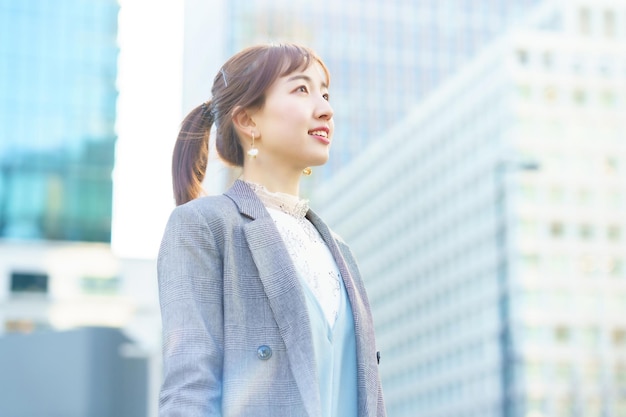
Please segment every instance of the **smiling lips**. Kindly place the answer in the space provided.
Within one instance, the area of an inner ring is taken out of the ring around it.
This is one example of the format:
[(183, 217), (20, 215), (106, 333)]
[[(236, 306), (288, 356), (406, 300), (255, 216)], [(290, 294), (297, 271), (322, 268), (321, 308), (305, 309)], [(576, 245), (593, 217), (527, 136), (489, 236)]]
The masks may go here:
[(330, 140), (328, 136), (329, 132), (328, 128), (323, 127), (325, 128), (317, 128), (308, 132), (309, 134), (313, 136), (320, 141), (326, 144), (330, 144)]

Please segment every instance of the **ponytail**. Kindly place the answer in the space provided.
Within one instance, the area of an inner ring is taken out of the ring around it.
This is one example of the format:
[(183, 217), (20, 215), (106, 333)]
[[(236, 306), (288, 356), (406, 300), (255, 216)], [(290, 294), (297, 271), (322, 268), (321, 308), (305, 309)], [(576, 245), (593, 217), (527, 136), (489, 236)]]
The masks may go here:
[(214, 121), (214, 117), (211, 111), (211, 102), (206, 102), (192, 110), (184, 120), (174, 147), (172, 169), (174, 199), (177, 206), (197, 198), (202, 192), (202, 185), (206, 172), (208, 159), (210, 131)]

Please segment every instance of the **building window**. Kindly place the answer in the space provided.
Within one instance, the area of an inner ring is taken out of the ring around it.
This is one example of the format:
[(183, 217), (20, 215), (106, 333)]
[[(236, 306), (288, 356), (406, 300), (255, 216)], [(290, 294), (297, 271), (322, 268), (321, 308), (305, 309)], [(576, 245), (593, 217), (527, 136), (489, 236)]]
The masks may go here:
[(545, 101), (550, 103), (555, 102), (558, 96), (556, 87), (552, 86), (547, 86), (544, 90), (544, 95)]
[(525, 84), (518, 85), (518, 89), (517, 87), (519, 97), (523, 99), (529, 99), (531, 95), (531, 89), (529, 85)]
[(614, 258), (610, 261), (609, 266), (609, 270), (612, 276), (616, 277), (620, 277), (622, 275), (623, 271), (623, 263), (622, 259)]
[[(589, 360), (584, 366), (584, 373), (586, 381), (592, 384), (597, 382), (600, 376), (601, 365), (598, 361), (594, 360)], [(598, 413), (593, 415), (599, 415)]]
[(49, 324), (48, 324), (27, 319), (9, 319), (4, 324), (4, 331), (7, 333), (30, 333), (34, 331), (49, 330), (50, 328)]
[(593, 274), (598, 270), (596, 261), (594, 257), (589, 255), (585, 255), (580, 257), (580, 267), (581, 273), (585, 276), (589, 276)]
[(571, 332), (569, 328), (565, 326), (557, 326), (554, 331), (555, 340), (559, 343), (565, 343), (569, 342), (571, 334)]
[(553, 237), (557, 237), (558, 238), (563, 237), (565, 229), (563, 223), (561, 222), (556, 221), (551, 223), (550, 228), (550, 232)]
[(581, 8), (579, 11), (579, 29), (581, 34), (586, 35), (590, 34), (591, 30), (591, 14), (589, 9), (585, 8)]
[(11, 284), (10, 289), (12, 294), (46, 294), (48, 291), (48, 275), (44, 273), (30, 272), (12, 272), (10, 280)]
[(620, 328), (618, 329), (614, 329), (612, 333), (612, 337), (613, 345), (616, 347), (621, 347), (626, 345), (626, 328)]
[(571, 362), (560, 361), (555, 364), (554, 369), (554, 374), (557, 381), (562, 383), (564, 382), (566, 383), (570, 381), (572, 376), (573, 371), (573, 367)]
[(577, 194), (577, 197), (579, 204), (585, 206), (591, 203), (592, 199), (592, 194), (590, 190), (586, 189), (580, 189)]
[[(585, 414), (591, 416), (598, 416), (602, 415), (602, 400), (596, 396), (592, 396), (592, 397), (587, 399), (586, 404), (585, 410)], [(598, 376), (594, 375), (593, 381), (598, 380)]]
[(83, 293), (91, 295), (114, 295), (119, 292), (120, 282), (119, 278), (115, 277), (108, 278), (96, 277), (83, 277), (81, 280), (81, 285)]
[[(623, 363), (617, 363), (614, 369), (614, 377), (617, 382), (621, 384), (625, 384), (626, 382), (626, 363), (621, 362)], [(623, 404), (626, 412), (626, 397), (623, 399), (625, 400)]]
[(575, 89), (573, 93), (573, 100), (575, 104), (579, 105), (583, 105), (585, 104), (587, 99), (587, 95), (585, 91), (581, 89)]
[(554, 59), (553, 54), (554, 53), (547, 51), (543, 53), (542, 58), (542, 62), (543, 64), (545, 69), (550, 69), (552, 68), (554, 64)]
[(618, 162), (616, 158), (612, 157), (607, 157), (604, 162), (604, 167), (605, 173), (610, 175), (613, 174), (617, 173), (618, 169)]
[(549, 197), (550, 197), (550, 201), (556, 203), (563, 203), (565, 199), (565, 193), (562, 187), (554, 186), (550, 188)]
[(537, 221), (528, 219), (523, 219), (520, 223), (520, 228), (521, 234), (525, 237), (537, 237), (538, 233), (538, 225)]
[(584, 345), (590, 347), (595, 347), (599, 345), (600, 339), (600, 330), (596, 327), (591, 326), (581, 330), (581, 338)]
[(615, 15), (613, 11), (611, 10), (606, 10), (604, 13), (604, 32), (607, 37), (611, 37), (611, 38), (615, 36)]
[(525, 66), (528, 64), (529, 58), (528, 51), (521, 49), (516, 51), (518, 52), (516, 53), (518, 62), (521, 64), (519, 65)]
[(590, 240), (593, 236), (593, 227), (589, 224), (582, 224), (580, 225), (579, 226), (579, 235), (581, 239), (586, 240)]
[(538, 271), (539, 265), (539, 256), (536, 254), (525, 254), (522, 258), (523, 266), (524, 270), (528, 271), (529, 272), (534, 272)]
[(534, 186), (530, 185), (522, 185), (520, 188), (521, 194), (523, 199), (527, 201), (532, 201), (536, 200), (537, 194), (537, 190)]
[(598, 65), (598, 69), (600, 74), (604, 76), (606, 76), (610, 75), (611, 71), (611, 58), (604, 57), (603, 56)]
[(552, 274), (557, 276), (561, 276), (566, 274), (568, 269), (568, 258), (563, 255), (556, 255), (548, 257), (548, 271)]
[(615, 92), (607, 90), (600, 93), (600, 100), (603, 106), (610, 108), (614, 107), (614, 106), (616, 102), (616, 97)]
[(622, 204), (622, 193), (618, 190), (612, 190), (608, 192), (607, 199), (610, 206), (613, 207), (617, 208), (621, 206)]
[(621, 236), (621, 229), (618, 224), (607, 225), (607, 234), (608, 240), (615, 242), (620, 240)]

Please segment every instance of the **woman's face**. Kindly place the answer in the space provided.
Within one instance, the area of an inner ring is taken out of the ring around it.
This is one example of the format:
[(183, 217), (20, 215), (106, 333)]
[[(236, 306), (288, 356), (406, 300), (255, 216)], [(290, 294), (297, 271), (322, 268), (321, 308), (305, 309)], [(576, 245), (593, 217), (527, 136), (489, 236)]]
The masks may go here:
[(279, 169), (292, 170), (300, 172), (304, 167), (322, 165), (327, 161), (334, 128), (333, 111), (328, 100), (328, 89), (326, 76), (320, 64), (316, 62), (303, 70), (297, 70), (286, 76), (278, 78), (267, 90), (263, 107), (250, 115), (256, 130), (255, 144), (260, 149), (254, 163), (261, 163), (269, 169)]

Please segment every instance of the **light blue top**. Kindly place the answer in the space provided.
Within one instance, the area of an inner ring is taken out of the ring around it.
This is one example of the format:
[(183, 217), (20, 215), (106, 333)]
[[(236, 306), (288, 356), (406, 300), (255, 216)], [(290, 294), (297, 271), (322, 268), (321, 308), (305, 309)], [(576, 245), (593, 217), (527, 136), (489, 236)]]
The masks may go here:
[(336, 320), (332, 328), (325, 317), (320, 305), (307, 284), (303, 284), (311, 324), (317, 370), (319, 378), (319, 384), (323, 417), (358, 417), (357, 386), (357, 366), (354, 322), (350, 304), (342, 279), (340, 279), (341, 291), (340, 304)]

